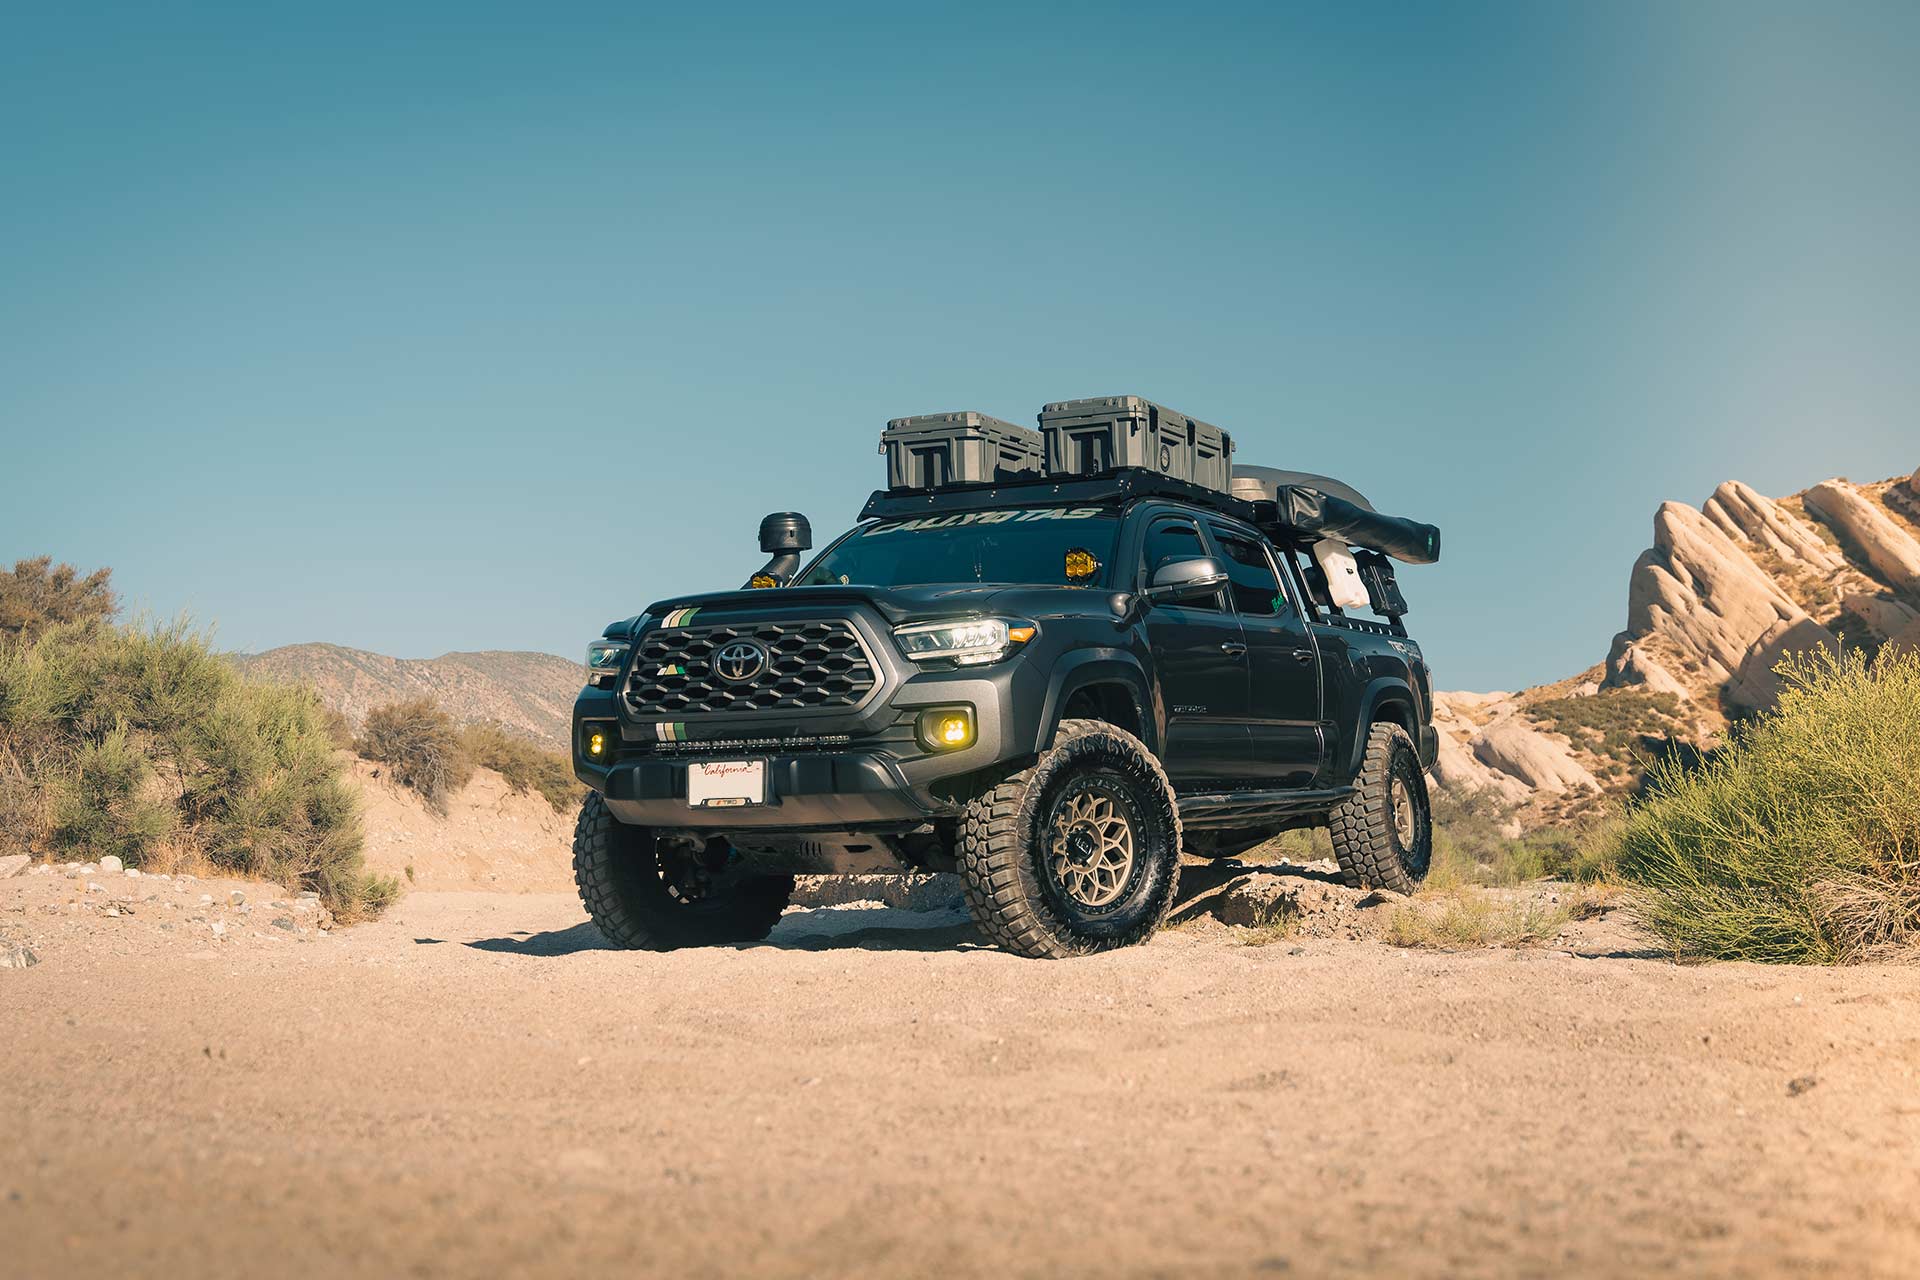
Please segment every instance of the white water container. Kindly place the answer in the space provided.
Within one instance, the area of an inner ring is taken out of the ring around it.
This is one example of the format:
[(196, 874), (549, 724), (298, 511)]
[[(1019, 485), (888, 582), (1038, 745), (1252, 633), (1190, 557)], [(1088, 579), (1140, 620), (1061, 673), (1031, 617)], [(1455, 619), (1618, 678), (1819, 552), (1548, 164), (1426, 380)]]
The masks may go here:
[(1343, 610), (1363, 608), (1370, 605), (1371, 598), (1361, 577), (1357, 561), (1348, 546), (1339, 540), (1327, 538), (1314, 542), (1312, 550), (1313, 556), (1325, 575), (1329, 597), (1335, 605)]

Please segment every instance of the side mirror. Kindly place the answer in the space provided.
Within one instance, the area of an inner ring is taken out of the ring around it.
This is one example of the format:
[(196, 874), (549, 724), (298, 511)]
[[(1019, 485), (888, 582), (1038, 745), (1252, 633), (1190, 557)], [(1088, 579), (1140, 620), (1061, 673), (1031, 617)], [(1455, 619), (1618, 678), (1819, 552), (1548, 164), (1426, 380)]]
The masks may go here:
[(1228, 575), (1217, 561), (1209, 557), (1194, 557), (1166, 562), (1154, 572), (1145, 595), (1154, 603), (1174, 603), (1196, 599), (1212, 594), (1229, 581)]
[(784, 587), (799, 570), (801, 554), (811, 548), (811, 529), (806, 517), (795, 511), (768, 514), (760, 524), (759, 539), (761, 552), (773, 558), (745, 584), (750, 588)]

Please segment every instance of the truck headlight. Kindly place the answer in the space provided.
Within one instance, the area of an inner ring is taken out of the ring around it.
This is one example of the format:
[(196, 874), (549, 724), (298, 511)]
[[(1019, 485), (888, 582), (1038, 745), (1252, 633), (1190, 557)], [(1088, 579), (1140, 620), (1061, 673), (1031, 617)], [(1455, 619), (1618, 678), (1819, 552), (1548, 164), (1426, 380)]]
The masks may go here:
[(1007, 619), (990, 618), (951, 622), (916, 624), (897, 628), (893, 634), (903, 653), (913, 661), (949, 660), (959, 665), (976, 665), (998, 661), (1033, 638), (1038, 629), (1032, 624)]
[(631, 643), (624, 640), (602, 639), (590, 644), (587, 648), (585, 662), (587, 684), (597, 688), (612, 688), (617, 680), (619, 671), (631, 649)]

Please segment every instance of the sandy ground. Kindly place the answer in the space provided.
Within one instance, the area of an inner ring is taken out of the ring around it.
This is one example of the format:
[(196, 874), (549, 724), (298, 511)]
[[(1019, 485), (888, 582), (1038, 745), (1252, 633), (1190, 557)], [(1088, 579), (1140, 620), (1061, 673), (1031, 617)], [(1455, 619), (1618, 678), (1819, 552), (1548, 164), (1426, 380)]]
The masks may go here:
[(980, 947), (960, 914), (849, 907), (794, 910), (767, 945), (660, 955), (606, 951), (570, 896), (416, 891), (381, 923), (325, 933), (262, 886), (76, 881), (40, 874), (0, 882), (0, 932), (32, 941), (42, 963), (0, 976), (0, 1276), (109, 1275), (1164, 1275), (1384, 1273), (1426, 1275), (1914, 1275), (1920, 1256), (1920, 968), (1697, 967), (1545, 949), (1438, 954), (1325, 936), (1247, 947), (1225, 932), (1170, 930), (1145, 947), (1072, 963), (1026, 962)]

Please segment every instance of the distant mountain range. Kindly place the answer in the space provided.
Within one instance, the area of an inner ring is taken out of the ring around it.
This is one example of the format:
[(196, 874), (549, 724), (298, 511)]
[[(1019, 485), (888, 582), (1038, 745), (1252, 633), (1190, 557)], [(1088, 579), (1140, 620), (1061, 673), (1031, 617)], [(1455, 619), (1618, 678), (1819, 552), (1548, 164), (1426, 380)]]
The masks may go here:
[(456, 652), (429, 659), (401, 659), (332, 644), (310, 643), (277, 648), (260, 654), (233, 656), (241, 671), (257, 679), (313, 685), (323, 701), (357, 726), (371, 708), (406, 698), (431, 694), (459, 723), (494, 723), (558, 750), (567, 748), (572, 703), (583, 682), (581, 664), (546, 653), (515, 651)]

